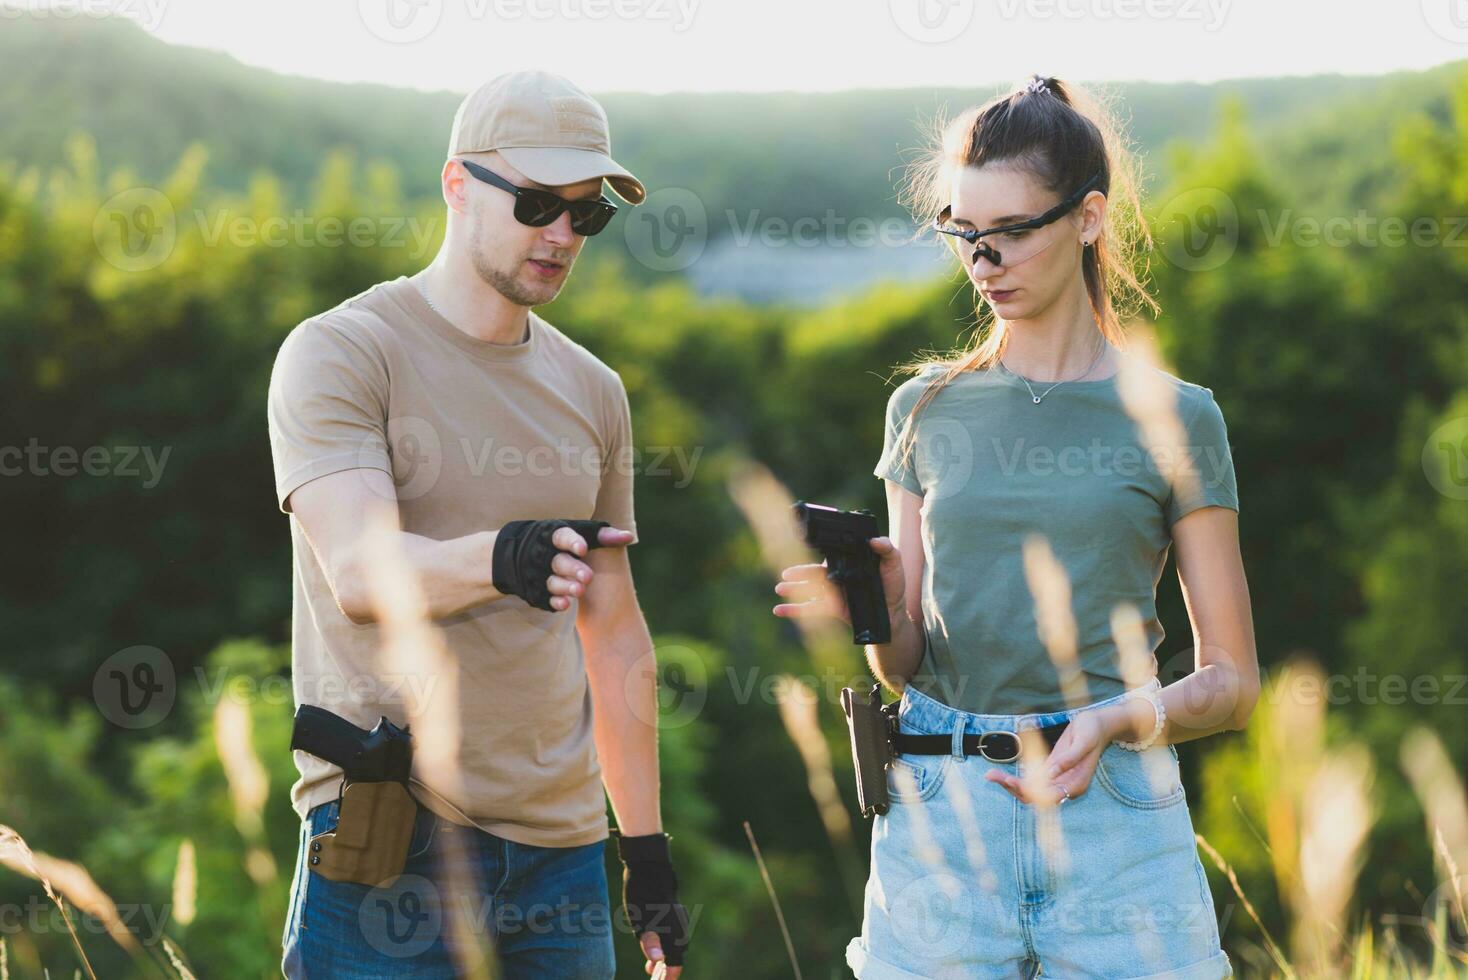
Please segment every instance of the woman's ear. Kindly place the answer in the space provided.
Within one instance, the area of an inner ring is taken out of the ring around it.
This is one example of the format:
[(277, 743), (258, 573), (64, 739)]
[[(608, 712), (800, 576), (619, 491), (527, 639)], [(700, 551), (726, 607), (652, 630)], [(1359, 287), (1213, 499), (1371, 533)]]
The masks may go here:
[(1086, 196), (1082, 203), (1081, 213), (1083, 217), (1079, 240), (1084, 244), (1094, 244), (1098, 239), (1104, 227), (1105, 215), (1107, 204), (1106, 196), (1097, 191), (1091, 191)]

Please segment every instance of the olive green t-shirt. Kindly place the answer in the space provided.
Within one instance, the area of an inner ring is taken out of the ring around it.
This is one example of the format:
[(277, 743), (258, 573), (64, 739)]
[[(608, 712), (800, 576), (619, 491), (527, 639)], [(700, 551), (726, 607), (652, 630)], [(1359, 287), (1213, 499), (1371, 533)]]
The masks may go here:
[[(1031, 532), (1043, 535), (1070, 582), (1079, 661), (1088, 704), (1126, 691), (1111, 630), (1112, 609), (1123, 602), (1137, 607), (1154, 655), (1165, 634), (1156, 614), (1155, 593), (1172, 542), (1171, 527), (1183, 515), (1210, 504), (1238, 510), (1236, 480), (1224, 419), (1211, 391), (1150, 367), (1162, 389), (1176, 392), (1174, 434), (1180, 422), (1186, 437), (1149, 453), (1140, 427), (1123, 405), (1118, 374), (1102, 380), (1059, 384), (1030, 381), (1039, 405), (1021, 378), (1002, 366), (959, 374), (926, 405), (916, 421), (915, 444), (905, 466), (896, 451), (902, 425), (937, 369), (931, 368), (900, 385), (888, 401), (883, 454), (873, 472), (922, 497), (922, 545), (925, 557), (922, 596), (926, 651), (911, 683), (921, 692), (961, 710), (994, 715), (1065, 710), (1058, 672), (1037, 629), (1035, 603), (1025, 576), (1022, 542)], [(1173, 480), (1168, 475), (1190, 460), (1197, 479)]]

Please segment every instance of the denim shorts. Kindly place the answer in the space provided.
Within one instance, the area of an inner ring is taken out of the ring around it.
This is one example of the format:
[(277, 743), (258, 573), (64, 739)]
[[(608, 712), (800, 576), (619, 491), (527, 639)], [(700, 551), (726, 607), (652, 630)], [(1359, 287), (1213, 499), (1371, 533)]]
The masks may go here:
[(419, 804), (403, 874), (382, 887), (329, 880), (308, 867), (309, 838), (337, 826), (340, 803), (331, 801), (312, 808), (303, 824), (283, 941), (282, 973), (288, 978), (455, 978), (483, 963), (500, 980), (551, 978), (570, 980), (612, 980), (615, 969), (612, 920), (605, 864), (606, 840), (573, 847), (543, 847), (519, 843), (448, 821)]
[[(1158, 743), (1138, 754), (1109, 742), (1086, 792), (1055, 808), (1025, 804), (983, 775), (995, 766), (1023, 779), (1025, 762), (996, 763), (976, 754), (898, 756), (888, 771), (890, 811), (875, 817), (862, 932), (847, 947), (847, 962), (860, 980), (1045, 977), (1213, 980), (1234, 974), (1221, 945), (1215, 908), (1197, 849), (1174, 745)], [(1044, 726), (1125, 698), (1124, 694), (1075, 709), (1045, 714), (989, 715), (958, 711), (908, 686), (898, 707), (901, 731), (952, 736), (961, 753), (962, 735)], [(1141, 691), (1161, 687), (1155, 676)]]

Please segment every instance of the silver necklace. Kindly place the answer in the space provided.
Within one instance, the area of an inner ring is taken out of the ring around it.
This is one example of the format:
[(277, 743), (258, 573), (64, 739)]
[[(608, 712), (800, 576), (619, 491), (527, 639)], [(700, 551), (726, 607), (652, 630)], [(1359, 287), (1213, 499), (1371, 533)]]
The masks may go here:
[[(426, 281), (420, 282), (419, 292), (429, 307), (442, 318), (447, 320), (447, 317), (438, 309), (429, 296)], [(527, 327), (524, 340), (520, 343), (529, 343), (530, 329), (527, 319)]]
[(1054, 383), (1042, 393), (1037, 395), (1027, 379), (1017, 374), (1005, 366), (1001, 359), (999, 363), (1000, 367), (1023, 382), (1031, 395), (1034, 404), (1040, 404), (1043, 398), (1060, 385), (1065, 383), (1083, 378), (1092, 371), (1105, 352), (1107, 346), (1103, 337), (1101, 345), (1091, 363), (1085, 371), (1075, 379), (1063, 379)]

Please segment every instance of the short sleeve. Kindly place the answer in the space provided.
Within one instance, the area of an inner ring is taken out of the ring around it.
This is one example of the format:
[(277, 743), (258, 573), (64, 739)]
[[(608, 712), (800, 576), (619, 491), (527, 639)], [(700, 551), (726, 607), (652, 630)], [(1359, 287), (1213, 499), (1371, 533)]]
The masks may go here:
[(1185, 427), (1187, 444), (1178, 459), (1186, 464), (1176, 478), (1164, 508), (1167, 525), (1171, 527), (1180, 518), (1201, 507), (1215, 505), (1239, 511), (1235, 470), (1224, 417), (1210, 389), (1203, 388), (1197, 407)]
[(278, 505), (283, 512), (290, 513), (289, 494), (306, 483), (331, 473), (358, 468), (380, 469), (393, 474), (385, 437), (388, 395), (387, 372), (380, 356), (348, 333), (322, 320), (306, 320), (292, 331), (280, 347), (274, 363), (268, 393), (268, 422)]
[(635, 449), (633, 445), (630, 408), (624, 385), (616, 378), (615, 390), (610, 396), (611, 403), (609, 410), (610, 424), (604, 440), (606, 448), (602, 474), (592, 519), (608, 521), (613, 527), (632, 531), (634, 536), (630, 544), (636, 544), (638, 540), (634, 510)]
[[(921, 496), (924, 490), (915, 472), (916, 446), (905, 447), (898, 444), (907, 417), (916, 400), (911, 394), (918, 390), (914, 380), (898, 387), (889, 398), (886, 413), (882, 454), (873, 472), (876, 476), (899, 484), (913, 494)], [(908, 454), (904, 462), (902, 456), (905, 448)]]

